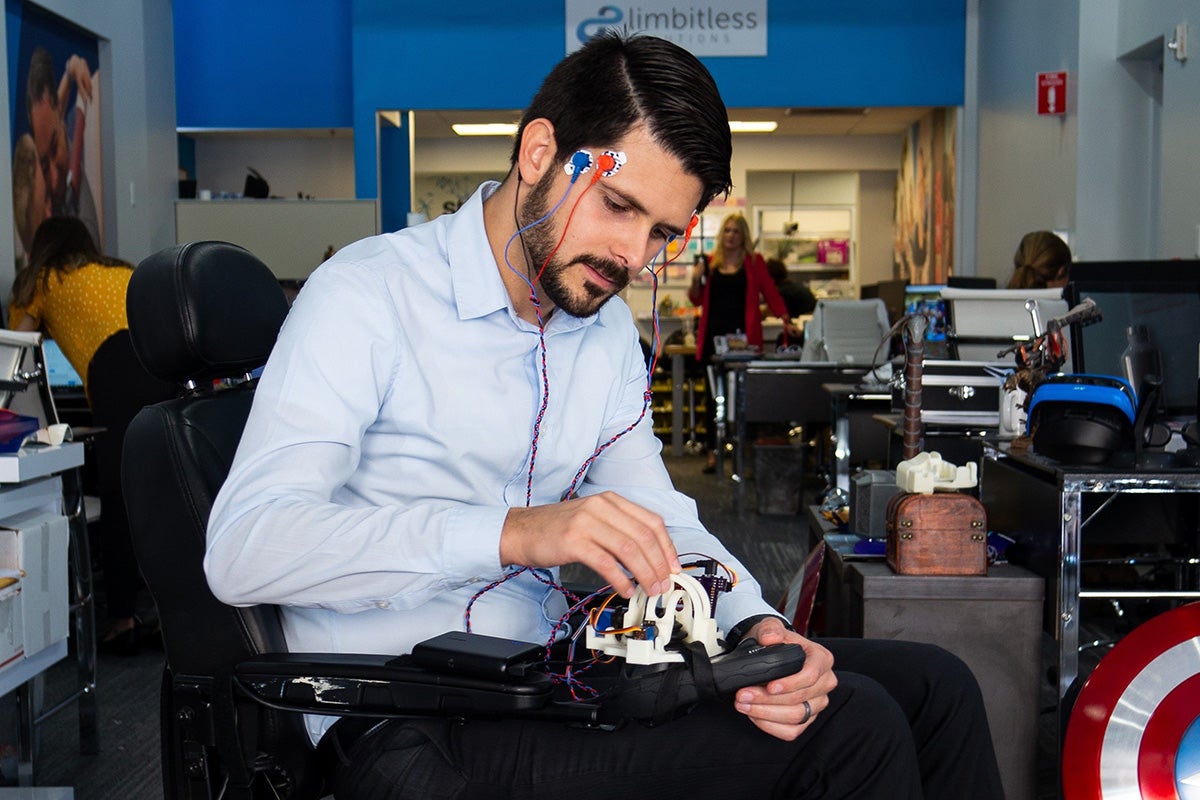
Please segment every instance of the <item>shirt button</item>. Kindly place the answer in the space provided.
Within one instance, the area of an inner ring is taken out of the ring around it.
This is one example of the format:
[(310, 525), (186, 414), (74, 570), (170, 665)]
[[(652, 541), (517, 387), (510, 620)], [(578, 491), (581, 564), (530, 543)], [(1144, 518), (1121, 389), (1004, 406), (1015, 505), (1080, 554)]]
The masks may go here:
[(379, 600), (376, 604), (380, 609), (385, 609), (390, 607), (389, 601), (385, 600)]

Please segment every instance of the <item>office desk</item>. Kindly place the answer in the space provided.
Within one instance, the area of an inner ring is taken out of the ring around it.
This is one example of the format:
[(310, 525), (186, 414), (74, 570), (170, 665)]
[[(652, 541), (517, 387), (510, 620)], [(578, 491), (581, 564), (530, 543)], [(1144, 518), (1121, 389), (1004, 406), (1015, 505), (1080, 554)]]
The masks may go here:
[[(686, 330), (685, 326), (689, 320), (689, 314), (673, 314), (657, 315), (657, 320), (660, 342), (666, 342), (674, 335)], [(644, 342), (652, 345), (654, 338), (655, 314), (649, 311), (644, 311), (636, 314), (636, 321), (640, 335)], [(692, 310), (690, 322), (693, 331), (699, 312), (699, 308)]]
[(980, 496), (989, 512), (989, 527), (1020, 542), (1030, 554), (1031, 568), (1044, 575), (1053, 591), (1045, 615), (1046, 626), (1059, 643), (1059, 695), (1063, 697), (1078, 674), (1080, 600), (1088, 598), (1159, 597), (1191, 600), (1200, 599), (1200, 586), (1167, 591), (1092, 589), (1082, 586), (1080, 568), (1084, 528), (1090, 525), (1089, 536), (1108, 536), (1103, 528), (1104, 514), (1124, 511), (1112, 503), (1120, 498), (1139, 505), (1132, 511), (1141, 519), (1154, 522), (1135, 532), (1120, 526), (1120, 534), (1146, 541), (1177, 539), (1181, 544), (1196, 547), (1195, 530), (1170, 530), (1170, 523), (1161, 524), (1155, 507), (1166, 502), (1177, 503), (1188, 497), (1194, 504), (1200, 491), (1200, 468), (1122, 471), (1108, 467), (1062, 465), (1031, 453), (1014, 453), (1007, 444), (985, 444)]
[[(1009, 550), (1033, 571), (1044, 578), (1048, 588), (1042, 623), (1057, 644), (1058, 696), (1060, 703), (1080, 676), (1080, 638), (1083, 602), (1091, 597), (1117, 603), (1123, 598), (1162, 598), (1171, 602), (1200, 600), (1194, 569), (1179, 570), (1171, 588), (1149, 587), (1120, 583), (1094, 587), (1084, 585), (1081, 570), (1083, 545), (1170, 546), (1181, 553), (1199, 554), (1196, 520), (1200, 503), (1200, 468), (1122, 470), (1114, 467), (1063, 465), (1032, 453), (1013, 452), (1008, 444), (985, 444), (980, 495), (988, 511), (990, 528), (1015, 540)], [(1066, 720), (1060, 717), (1059, 740), (1061, 745)]]
[[(717, 379), (721, 382), (715, 392), (719, 398), (724, 397), (734, 428), (732, 439), (734, 461), (732, 479), (735, 483), (734, 499), (736, 513), (742, 513), (744, 503), (745, 447), (748, 424), (773, 422), (805, 425), (815, 422), (826, 424), (830, 418), (829, 398), (822, 389), (823, 383), (858, 382), (867, 371), (865, 367), (784, 359), (749, 358), (728, 356), (713, 359)], [(718, 475), (723, 475), (723, 454), (727, 431), (724, 418), (718, 413), (717, 436)], [(723, 407), (718, 401), (718, 412)]]
[(887, 387), (865, 386), (854, 383), (825, 383), (821, 388), (830, 396), (832, 424), (831, 441), (833, 448), (835, 486), (848, 493), (850, 489), (850, 471), (853, 457), (861, 461), (876, 455), (880, 461), (886, 462), (887, 456), (886, 435), (878, 438), (884, 443), (882, 447), (872, 447), (866, 441), (866, 432), (857, 418), (862, 415), (891, 410), (891, 394)]
[[(84, 445), (78, 442), (46, 447), (26, 447), (17, 453), (0, 455), (0, 518), (15, 520), (17, 525), (43, 526), (40, 563), (48, 587), (21, 600), (48, 604), (43, 614), (39, 604), (31, 607), (41, 623), (21, 632), (24, 644), (20, 655), (0, 667), (0, 696), (16, 690), (18, 701), (18, 779), (21, 786), (34, 783), (37, 749), (37, 725), (73, 701), (78, 701), (81, 753), (97, 753), (96, 682), (94, 620), (91, 592), (91, 570), (82, 486), (78, 471), (84, 462)], [(44, 708), (43, 672), (67, 655), (66, 627), (54, 638), (57, 615), (73, 613), (77, 643), (78, 690), (49, 709)], [(65, 522), (67, 543), (64, 551), (58, 551), (53, 526)], [(69, 574), (68, 597), (55, 597), (56, 576)], [(66, 556), (70, 566), (55, 559), (56, 552)], [(38, 574), (31, 574), (21, 580), (38, 580)]]
[(1045, 583), (1039, 576), (1020, 567), (1004, 564), (990, 566), (986, 576), (917, 576), (896, 574), (880, 559), (852, 555), (856, 536), (837, 533), (833, 525), (822, 517), (816, 505), (808, 507), (810, 540), (824, 539), (826, 548), (819, 592), (824, 635), (914, 641), (939, 645), (962, 659), (974, 674), (982, 693), (1006, 795), (1011, 800), (1035, 800), (1037, 785), (1037, 725), (1042, 657), (1040, 620)]
[[(938, 452), (946, 462), (961, 465), (971, 462), (981, 464), (985, 442), (999, 442), (998, 428), (968, 423), (926, 422), (922, 424), (923, 451)], [(873, 419), (888, 430), (887, 467), (893, 470), (902, 459), (903, 449), (903, 416), (899, 413), (874, 414)]]

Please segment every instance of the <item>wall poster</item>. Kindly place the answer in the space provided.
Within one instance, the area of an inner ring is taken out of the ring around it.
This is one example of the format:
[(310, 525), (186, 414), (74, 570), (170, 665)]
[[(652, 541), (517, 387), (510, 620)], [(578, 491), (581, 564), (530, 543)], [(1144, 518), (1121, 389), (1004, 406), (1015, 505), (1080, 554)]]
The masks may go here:
[(935, 109), (911, 126), (904, 139), (901, 163), (896, 189), (894, 258), (897, 277), (905, 279), (912, 285), (942, 285), (953, 271), (955, 187), (955, 121), (953, 109)]
[(49, 216), (73, 216), (85, 223), (99, 251), (103, 252), (102, 159), (100, 114), (101, 78), (98, 67), (98, 38), (63, 19), (24, 0), (6, 0), (10, 54), (17, 52), (15, 67), (10, 69), (9, 86), (13, 176), (12, 180), (15, 245), (18, 271), (25, 263), (34, 234), (40, 223)]

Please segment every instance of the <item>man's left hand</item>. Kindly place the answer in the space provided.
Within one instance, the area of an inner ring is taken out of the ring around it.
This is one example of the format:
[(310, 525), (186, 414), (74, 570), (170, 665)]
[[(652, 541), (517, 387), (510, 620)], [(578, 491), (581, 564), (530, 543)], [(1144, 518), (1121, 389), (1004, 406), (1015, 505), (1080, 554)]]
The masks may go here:
[(735, 709), (748, 716), (755, 725), (765, 732), (782, 740), (790, 741), (800, 736), (829, 704), (828, 694), (837, 686), (837, 679), (833, 672), (833, 656), (828, 650), (798, 634), (787, 630), (778, 618), (769, 617), (754, 625), (746, 635), (764, 646), (785, 643), (797, 643), (802, 645), (806, 655), (805, 663), (800, 672), (774, 680), (763, 686), (744, 687), (735, 694)]

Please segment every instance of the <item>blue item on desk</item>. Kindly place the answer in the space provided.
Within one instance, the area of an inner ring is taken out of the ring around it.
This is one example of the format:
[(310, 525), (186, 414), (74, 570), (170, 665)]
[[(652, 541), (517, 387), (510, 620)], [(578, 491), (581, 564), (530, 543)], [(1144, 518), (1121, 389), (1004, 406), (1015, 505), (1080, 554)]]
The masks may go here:
[(855, 543), (853, 549), (855, 554), (862, 555), (871, 555), (886, 556), (886, 539), (859, 538)]
[(13, 453), (18, 451), (28, 436), (39, 429), (40, 421), (35, 417), (18, 414), (8, 409), (0, 408), (0, 453)]
[(1050, 376), (1035, 388), (1028, 405), (1028, 429), (1036, 453), (1070, 464), (1099, 464), (1107, 462), (1115, 452), (1134, 450), (1133, 432), (1138, 410), (1137, 398), (1131, 386), (1122, 378), (1105, 375), (1059, 373)]
[(1007, 556), (1008, 547), (1013, 544), (1015, 540), (1008, 536), (999, 533), (995, 531), (989, 531), (987, 535), (987, 545), (988, 561), (989, 565), (1008, 563)]

